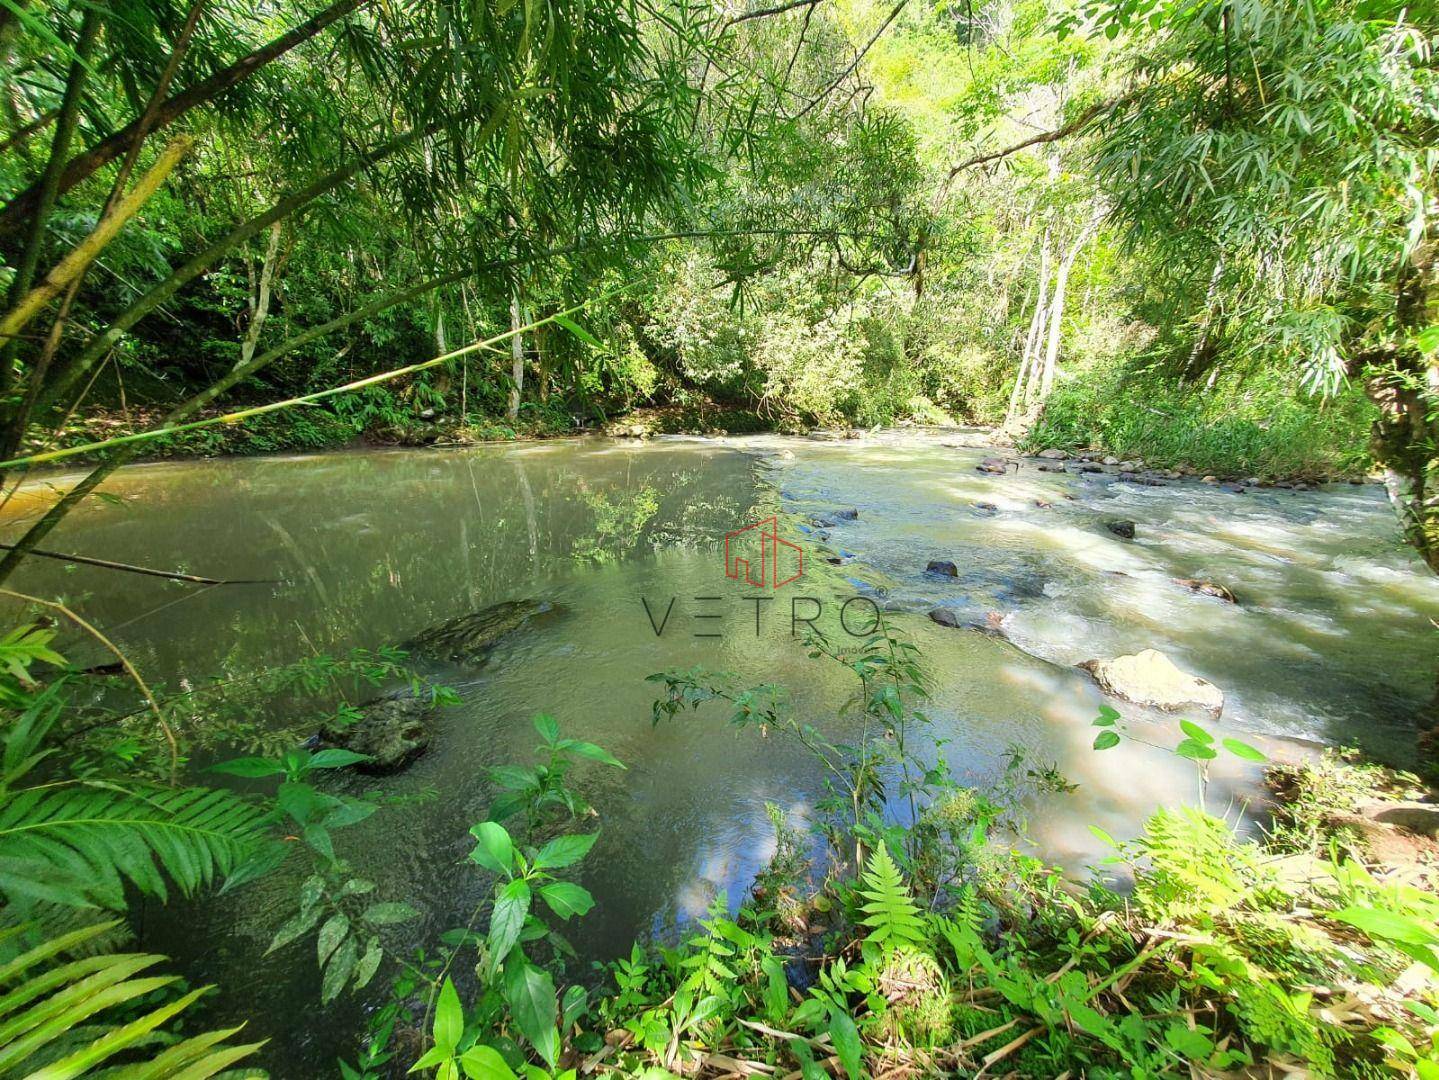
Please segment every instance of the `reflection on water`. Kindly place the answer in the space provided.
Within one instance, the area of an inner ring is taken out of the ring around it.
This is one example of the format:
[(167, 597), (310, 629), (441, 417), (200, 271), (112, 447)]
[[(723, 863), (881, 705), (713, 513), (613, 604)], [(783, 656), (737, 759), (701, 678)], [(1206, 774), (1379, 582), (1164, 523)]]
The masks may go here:
[[(64, 595), (118, 640), (147, 676), (172, 685), (321, 651), (396, 643), (435, 623), (501, 600), (538, 597), (557, 609), (501, 642), (486, 665), (430, 668), (460, 692), (462, 704), (443, 713), (430, 752), (397, 777), (342, 779), (352, 790), (435, 797), (382, 812), (338, 837), (341, 853), (388, 896), (408, 898), (425, 911), (424, 922), (402, 928), (402, 951), (466, 920), (489, 886), (464, 857), (491, 796), (484, 768), (532, 754), (531, 714), (549, 711), (568, 733), (605, 745), (630, 767), (580, 771), (604, 830), (581, 878), (599, 900), (576, 944), (587, 959), (615, 956), (632, 938), (699, 915), (721, 893), (736, 902), (774, 846), (764, 801), (806, 817), (820, 793), (816, 769), (785, 741), (731, 730), (712, 712), (652, 728), (650, 672), (697, 663), (791, 686), (798, 708), (842, 733), (835, 712), (850, 686), (806, 658), (789, 631), (793, 591), (822, 603), (821, 625), (838, 634), (838, 606), (858, 589), (884, 602), (921, 647), (936, 684), (935, 729), (959, 778), (979, 783), (995, 776), (1011, 743), (1059, 766), (1079, 790), (1032, 806), (1032, 840), (1044, 854), (1078, 869), (1097, 855), (1090, 823), (1125, 837), (1154, 805), (1194, 798), (1192, 769), (1145, 747), (1090, 751), (1098, 693), (1073, 662), (1153, 646), (1226, 690), (1225, 731), (1302, 736), (1397, 749), (1413, 738), (1405, 720), (1430, 689), (1428, 618), (1439, 615), (1439, 590), (1400, 546), (1388, 510), (1373, 489), (1232, 496), (1193, 483), (1155, 489), (1032, 471), (992, 478), (973, 471), (980, 455), (911, 436), (832, 443), (765, 438), (632, 444), (586, 441), (460, 451), (378, 452), (150, 466), (122, 470), (106, 487), (118, 500), (84, 506), (49, 541), (51, 548), (219, 577), (280, 579), (279, 585), (204, 588), (35, 561), (17, 583), (27, 591)], [(293, 903), (299, 865), (212, 904), (143, 909), (146, 943), (179, 955), (191, 975), (227, 989), (219, 1010), (251, 1015), (277, 1048), (267, 1063), (279, 1077), (317, 1075), (344, 1049), (365, 1002), (344, 1002), (321, 1020), (312, 954), (301, 946), (257, 959)], [(789, 511), (789, 536), (806, 547), (806, 577), (755, 608), (752, 589), (724, 577), (722, 535), (754, 520), (756, 505)], [(1014, 643), (936, 626), (923, 615), (937, 603), (998, 614)], [(831, 517), (828, 545), (859, 557), (835, 569), (800, 523), (842, 507), (858, 508), (857, 521)], [(1254, 769), (1232, 765), (1217, 776), (1210, 805), (1238, 805), (1256, 792)], [(1236, 608), (1173, 585), (1175, 576), (1219, 580), (1241, 599)], [(1126, 544), (1102, 528), (1111, 517), (1137, 521), (1138, 540)], [(922, 571), (936, 557), (956, 561), (960, 577), (940, 580)], [(1124, 709), (1163, 740), (1171, 721)]]

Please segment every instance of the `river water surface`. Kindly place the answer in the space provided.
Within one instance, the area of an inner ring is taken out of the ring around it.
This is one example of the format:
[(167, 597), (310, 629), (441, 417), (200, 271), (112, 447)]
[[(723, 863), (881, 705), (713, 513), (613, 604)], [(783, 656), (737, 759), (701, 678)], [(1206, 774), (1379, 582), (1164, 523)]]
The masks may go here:
[[(718, 711), (652, 727), (650, 673), (699, 664), (790, 687), (800, 711), (843, 732), (836, 710), (851, 688), (839, 674), (808, 659), (791, 629), (796, 595), (832, 635), (845, 599), (869, 596), (920, 646), (936, 690), (929, 711), (954, 773), (967, 783), (994, 779), (1011, 745), (1066, 774), (1077, 790), (1032, 801), (1028, 840), (1037, 852), (1078, 872), (1103, 853), (1088, 826), (1131, 837), (1153, 807), (1194, 800), (1193, 770), (1162, 752), (1131, 744), (1100, 755), (1089, 749), (1100, 694), (1074, 663), (1153, 647), (1225, 690), (1226, 710), (1213, 729), (1274, 749), (1297, 742), (1357, 745), (1402, 764), (1413, 751), (1413, 714), (1433, 690), (1433, 619), (1439, 618), (1439, 585), (1405, 549), (1378, 487), (1231, 494), (1192, 481), (1145, 488), (1109, 476), (1039, 473), (1030, 460), (1003, 478), (975, 471), (983, 452), (949, 445), (941, 435), (895, 434), (843, 441), (780, 438), (567, 441), (462, 450), (388, 451), (149, 465), (122, 470), (48, 540), (49, 548), (218, 577), (279, 579), (277, 584), (205, 588), (32, 559), (15, 587), (65, 598), (118, 642), (148, 679), (175, 688), (320, 653), (397, 643), (432, 624), (507, 599), (542, 598), (555, 609), (504, 640), (484, 665), (426, 669), (459, 691), (461, 705), (443, 711), (430, 752), (396, 777), (340, 779), (349, 790), (427, 797), (385, 810), (337, 837), (341, 854), (387, 898), (411, 900), (425, 915), (390, 941), (403, 954), (463, 922), (490, 886), (465, 858), (492, 795), (485, 767), (531, 757), (533, 713), (552, 713), (565, 733), (604, 745), (629, 769), (585, 768), (580, 782), (601, 816), (602, 836), (580, 877), (599, 901), (576, 942), (585, 959), (612, 959), (637, 935), (669, 933), (722, 897), (737, 905), (775, 843), (763, 806), (772, 801), (802, 821), (822, 791), (815, 766), (782, 738), (729, 729)], [(324, 1074), (384, 988), (321, 1013), (312, 948), (301, 944), (258, 959), (291, 908), (302, 868), (295, 864), (216, 902), (143, 909), (145, 945), (174, 954), (191, 980), (219, 983), (218, 1017), (251, 1017), (250, 1031), (272, 1038), (265, 1065), (281, 1078)], [(777, 511), (786, 537), (806, 550), (805, 575), (755, 608), (754, 590), (725, 576), (723, 534)], [(1233, 764), (1218, 770), (1209, 803), (1237, 812), (1260, 791), (1255, 768)], [(940, 606), (999, 625), (1004, 637), (940, 627), (924, 614)], [(1173, 720), (1115, 703), (1154, 740), (1172, 745)], [(1173, 578), (1211, 579), (1233, 590), (1238, 605), (1191, 593)], [(9, 507), (7, 540), (47, 495), (39, 485)], [(1104, 524), (1119, 517), (1137, 523), (1136, 540), (1119, 540)], [(953, 560), (958, 578), (925, 574), (929, 559)], [(73, 642), (71, 659), (88, 662), (87, 644)]]

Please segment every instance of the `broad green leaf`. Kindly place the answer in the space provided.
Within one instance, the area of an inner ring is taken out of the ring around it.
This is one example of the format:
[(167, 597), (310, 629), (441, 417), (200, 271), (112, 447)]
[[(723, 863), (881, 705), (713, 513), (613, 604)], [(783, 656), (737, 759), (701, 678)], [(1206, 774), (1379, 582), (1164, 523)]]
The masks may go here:
[(828, 1031), (836, 1053), (850, 1080), (858, 1080), (862, 1075), (862, 1044), (854, 1020), (844, 1011), (836, 1007), (831, 1007)]
[(548, 973), (528, 963), (509, 965), (505, 972), (504, 993), (517, 1027), (552, 1068), (558, 1059), (559, 1041), (557, 1026), (557, 1005), (554, 985)]
[(528, 884), (522, 878), (510, 882), (500, 891), (493, 910), (488, 933), (489, 967), (492, 972), (498, 970), (519, 939), (529, 908), (531, 896)]
[(541, 897), (555, 914), (566, 920), (575, 915), (584, 916), (594, 905), (593, 896), (581, 886), (565, 881), (555, 881), (540, 888), (539, 893)]
[(472, 1080), (516, 1080), (516, 1075), (496, 1049), (483, 1045), (476, 1045), (467, 1051), (460, 1058), (460, 1065), (466, 1076)]
[(1242, 759), (1257, 762), (1268, 761), (1267, 754), (1248, 744), (1232, 738), (1223, 738), (1222, 746), (1232, 754)]
[(1108, 832), (1096, 825), (1090, 824), (1088, 828), (1091, 834), (1109, 847), (1118, 848), (1119, 844)]
[(1111, 706), (1107, 704), (1102, 704), (1099, 708), (1097, 717), (1093, 722), (1093, 726), (1112, 726), (1120, 720), (1121, 716), (1119, 712)]
[(361, 956), (356, 966), (354, 980), (355, 990), (363, 989), (371, 980), (378, 969), (383, 957), (383, 949), (378, 937), (372, 936), (369, 940), (365, 951)]
[(344, 914), (338, 913), (331, 916), (320, 929), (317, 940), (318, 963), (323, 966), (334, 951), (350, 932), (350, 921)]
[(325, 968), (322, 979), (321, 996), (322, 1003), (327, 1004), (339, 996), (355, 971), (359, 959), (358, 945), (353, 935), (347, 935), (334, 952)]
[(539, 713), (533, 719), (533, 724), (542, 739), (548, 744), (553, 744), (559, 739), (559, 730), (557, 722), (549, 714)]
[(1180, 719), (1179, 724), (1182, 731), (1190, 738), (1203, 745), (1208, 745), (1214, 743), (1214, 736), (1204, 728), (1188, 720)]
[(345, 749), (334, 748), (319, 751), (313, 754), (308, 763), (310, 769), (332, 769), (360, 763), (372, 760), (369, 756)]
[(1100, 732), (1095, 738), (1093, 744), (1093, 750), (1105, 750), (1113, 747), (1119, 744), (1121, 740), (1117, 732), (1106, 730)]
[(581, 740), (563, 739), (556, 744), (556, 748), (585, 758), (623, 769), (625, 765), (607, 751), (595, 744)]
[(535, 868), (553, 869), (567, 867), (582, 859), (589, 851), (599, 836), (595, 834), (572, 834), (558, 837), (545, 844), (538, 853), (534, 862)]
[(1330, 914), (1331, 918), (1354, 926), (1374, 938), (1413, 945), (1430, 945), (1439, 943), (1439, 934), (1410, 917), (1382, 909), (1352, 906)]
[(397, 924), (411, 920), (419, 916), (420, 912), (409, 904), (402, 902), (381, 902), (369, 906), (361, 915), (361, 919), (368, 924), (377, 926)]
[(470, 831), (477, 841), (476, 847), (470, 854), (470, 859), (486, 869), (509, 876), (514, 858), (513, 844), (508, 832), (496, 822), (487, 821), (474, 825)]
[(323, 912), (323, 908), (311, 905), (290, 919), (279, 929), (266, 950), (266, 954), (281, 948), (307, 933), (314, 928)]
[(1198, 761), (1215, 759), (1218, 755), (1211, 747), (1188, 737), (1175, 748), (1175, 753), (1179, 756)]
[(463, 1033), (464, 1025), (464, 1017), (458, 994), (450, 978), (446, 977), (437, 1000), (432, 1029), (432, 1035), (436, 1048), (442, 1050), (445, 1056), (452, 1054)]

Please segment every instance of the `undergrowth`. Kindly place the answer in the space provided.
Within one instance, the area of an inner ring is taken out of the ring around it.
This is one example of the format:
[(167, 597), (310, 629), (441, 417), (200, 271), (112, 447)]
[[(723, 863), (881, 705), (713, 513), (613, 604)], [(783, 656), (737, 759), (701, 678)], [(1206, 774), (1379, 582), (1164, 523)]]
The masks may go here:
[(1319, 479), (1362, 475), (1372, 466), (1368, 453), (1369, 427), (1376, 412), (1356, 388), (1348, 388), (1330, 400), (1307, 399), (1301, 391), (1266, 376), (1245, 384), (1226, 379), (1213, 388), (1183, 387), (1152, 373), (1128, 374), (1118, 369), (1059, 384), (1025, 442), (1026, 450), (1100, 448), (1123, 459), (1141, 459), (1154, 468), (1190, 467), (1198, 472), (1228, 477), (1293, 478)]

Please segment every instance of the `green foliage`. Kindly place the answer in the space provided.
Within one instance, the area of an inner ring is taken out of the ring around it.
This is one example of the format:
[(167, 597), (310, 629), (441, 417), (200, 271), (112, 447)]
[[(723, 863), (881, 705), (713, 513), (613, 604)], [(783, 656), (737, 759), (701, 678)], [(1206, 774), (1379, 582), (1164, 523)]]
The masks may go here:
[(1160, 373), (1098, 370), (1059, 386), (1024, 444), (1026, 450), (1099, 448), (1126, 460), (1138, 459), (1155, 468), (1183, 467), (1223, 477), (1298, 478), (1322, 479), (1359, 475), (1368, 470), (1367, 432), (1376, 412), (1353, 387), (1324, 402), (1279, 378), (1264, 375), (1238, 383), (1227, 380), (1212, 390), (1179, 387)]
[(866, 901), (860, 906), (864, 914), (860, 922), (868, 928), (867, 940), (889, 951), (907, 945), (922, 946), (925, 940), (924, 927), (918, 911), (885, 844), (875, 847), (860, 881), (859, 895)]
[(200, 1080), (223, 1073), (261, 1048), (264, 1043), (228, 1044), (241, 1027), (183, 1036), (172, 1030), (175, 1019), (213, 988), (205, 987), (178, 994), (176, 976), (140, 974), (166, 959), (156, 955), (114, 952), (71, 958), (85, 943), (118, 924), (109, 921), (41, 941), (0, 966), (0, 1074), (36, 1080), (100, 1075), (121, 1080)]

